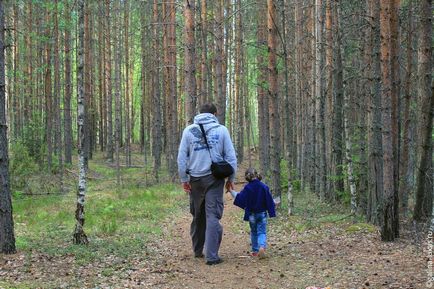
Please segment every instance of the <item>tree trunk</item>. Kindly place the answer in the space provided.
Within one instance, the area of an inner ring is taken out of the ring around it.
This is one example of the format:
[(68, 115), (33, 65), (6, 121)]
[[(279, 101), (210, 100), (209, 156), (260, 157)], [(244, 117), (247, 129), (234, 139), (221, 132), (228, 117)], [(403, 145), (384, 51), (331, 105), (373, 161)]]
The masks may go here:
[(129, 53), (129, 4), (127, 0), (124, 0), (124, 42), (125, 64), (125, 123), (126, 127), (125, 138), (125, 145), (126, 165), (128, 168), (131, 164), (131, 151), (130, 147), (131, 137), (131, 132), (130, 109), (131, 106), (130, 101), (130, 84), (129, 77), (130, 69), (129, 64), (130, 66)]
[(266, 19), (262, 16), (267, 13), (266, 6), (262, 0), (258, 0), (257, 3), (258, 7), (257, 28), (257, 44), (258, 50), (257, 57), (258, 69), (257, 90), (258, 112), (259, 147), (259, 152), (260, 170), (265, 176), (269, 176), (269, 158), (270, 160), (269, 149), (270, 139), (268, 105), (268, 94), (266, 93), (267, 81), (267, 70), (266, 61), (267, 49), (266, 45), (267, 41), (266, 36)]
[(60, 48), (59, 41), (58, 9), (58, 0), (55, 0), (54, 29), (55, 44), (54, 51), (54, 95), (55, 93), (54, 101), (54, 105), (55, 113), (54, 117), (55, 129), (55, 150), (58, 158), (59, 172), (59, 186), (60, 192), (63, 192), (63, 147), (62, 130), (61, 101), (60, 73), (60, 61), (59, 52)]
[(8, 149), (7, 127), (6, 118), (6, 105), (5, 82), (5, 33), (4, 35), (5, 27), (5, 18), (4, 3), (2, 0), (0, 3), (0, 252), (6, 254), (12, 254), (16, 252), (15, 244), (14, 227), (10, 186), (8, 168), (9, 170)]
[[(122, 43), (120, 35), (121, 34), (120, 19), (114, 23), (116, 28), (113, 39), (114, 45), (114, 53), (116, 53), (115, 60), (115, 65), (114, 69), (115, 77), (114, 75), (115, 86), (114, 91), (115, 89), (115, 150), (116, 174), (117, 186), (119, 187), (121, 183), (120, 166), (120, 157), (121, 135), (121, 50)], [(120, 16), (120, 5), (119, 1), (115, 1), (115, 13)]]
[(161, 164), (162, 141), (161, 112), (161, 104), (160, 99), (161, 95), (160, 90), (160, 73), (159, 69), (160, 63), (160, 37), (158, 29), (158, 24), (159, 20), (158, 13), (158, 1), (154, 0), (153, 9), (153, 42), (154, 48), (153, 46), (154, 53), (153, 57), (154, 59), (152, 75), (153, 79), (153, 100), (152, 105), (153, 111), (152, 124), (153, 122), (152, 135), (152, 152), (154, 159), (154, 175), (156, 180), (159, 181), (159, 171)]
[(382, 218), (381, 237), (383, 241), (392, 241), (395, 239), (394, 224), (394, 173), (393, 148), (392, 123), (392, 108), (391, 85), (392, 83), (390, 54), (391, 50), (391, 39), (390, 21), (391, 15), (390, 0), (382, 0), (380, 4), (380, 21), (381, 43), (381, 65), (382, 87), (382, 135), (383, 157), (383, 203)]
[(140, 43), (141, 53), (140, 60), (141, 58), (141, 88), (140, 127), (140, 137), (141, 151), (144, 157), (144, 165), (147, 166), (147, 152), (148, 154), (147, 145), (147, 133), (144, 128), (147, 127), (147, 119), (145, 115), (145, 111), (149, 111), (149, 107), (147, 107), (148, 92), (149, 90), (147, 81), (148, 79), (148, 75), (146, 67), (147, 63), (147, 42), (148, 36), (146, 27), (144, 24), (146, 23), (146, 19), (147, 3), (143, 1), (141, 4), (140, 20), (142, 24), (141, 27), (141, 39)]
[(357, 198), (356, 185), (354, 177), (353, 160), (352, 162), (351, 150), (352, 146), (348, 122), (348, 115), (350, 114), (348, 97), (346, 93), (344, 93), (344, 122), (345, 144), (345, 153), (347, 166), (348, 182), (350, 187), (351, 205), (351, 214), (356, 214), (357, 210)]
[(335, 70), (334, 83), (335, 97), (333, 105), (333, 127), (332, 131), (333, 133), (332, 140), (333, 138), (332, 170), (332, 174), (335, 178), (333, 186), (335, 191), (334, 194), (340, 193), (344, 193), (343, 171), (342, 167), (343, 161), (343, 153), (342, 149), (344, 146), (343, 136), (342, 134), (344, 130), (343, 125), (343, 117), (344, 95), (343, 72), (342, 47), (340, 21), (339, 4), (338, 0), (335, 0), (333, 7), (333, 16), (335, 39), (336, 48), (334, 49), (336, 58), (335, 61)]
[(48, 172), (51, 173), (52, 165), (52, 154), (53, 150), (52, 133), (52, 123), (53, 125), (52, 116), (52, 96), (51, 63), (51, 40), (50, 42), (51, 36), (50, 29), (48, 24), (50, 21), (50, 14), (47, 8), (45, 18), (47, 27), (45, 33), (47, 38), (45, 46), (45, 57), (46, 62), (45, 77), (45, 112), (46, 132), (47, 154), (47, 162)]
[(315, 5), (315, 35), (316, 39), (315, 60), (315, 71), (316, 75), (315, 80), (315, 88), (316, 96), (315, 94), (316, 128), (316, 149), (315, 147), (317, 165), (316, 166), (316, 189), (321, 199), (324, 199), (326, 195), (326, 164), (325, 143), (324, 108), (323, 82), (322, 73), (323, 60), (322, 35), (323, 22), (322, 13), (322, 0), (316, 0)]
[(403, 142), (402, 151), (400, 155), (400, 162), (401, 164), (399, 168), (400, 172), (399, 178), (401, 181), (399, 188), (400, 212), (403, 216), (407, 216), (408, 206), (408, 192), (410, 189), (409, 165), (410, 145), (411, 140), (410, 129), (410, 125), (411, 121), (410, 114), (411, 88), (411, 81), (413, 70), (413, 52), (412, 54), (413, 46), (413, 1), (410, 0), (408, 8), (407, 41), (407, 65), (406, 69), (404, 93), (403, 134)]
[(112, 28), (110, 18), (110, 0), (106, 0), (105, 5), (105, 42), (105, 67), (104, 71), (106, 80), (105, 82), (106, 86), (105, 90), (106, 94), (107, 108), (107, 158), (109, 161), (113, 161), (113, 156), (114, 152), (113, 147), (113, 117), (112, 106), (113, 102), (112, 95), (112, 77), (111, 73), (112, 63), (111, 50), (112, 52), (111, 43), (111, 36), (110, 32)]
[(279, 103), (277, 82), (278, 76), (276, 57), (276, 36), (277, 28), (274, 23), (277, 23), (275, 10), (276, 8), (273, 0), (267, 0), (267, 6), (268, 10), (267, 17), (268, 39), (269, 63), (268, 61), (269, 84), (268, 92), (270, 103), (269, 102), (270, 124), (270, 148), (271, 170), (271, 189), (274, 196), (281, 196), (280, 177), (280, 125), (278, 109)]
[(224, 37), (223, 20), (224, 0), (218, 0), (216, 8), (216, 38), (215, 65), (216, 69), (215, 71), (216, 83), (215, 81), (216, 91), (215, 100), (217, 108), (217, 117), (220, 124), (225, 125), (226, 115), (226, 95), (223, 94), (223, 51)]
[[(177, 106), (178, 99), (177, 96), (177, 77), (176, 48), (176, 18), (175, 1), (168, 2), (168, 10), (169, 14), (168, 21), (169, 21), (168, 28), (168, 66), (169, 84), (168, 82), (169, 93), (167, 96), (167, 129), (168, 143), (167, 147), (168, 149), (166, 153), (168, 165), (168, 169), (172, 182), (175, 181), (177, 170), (176, 160), (177, 156), (177, 147), (179, 139), (178, 127)], [(196, 81), (195, 76), (196, 70), (194, 61), (196, 56), (194, 49), (192, 52), (193, 58), (192, 57), (193, 66), (192, 64), (194, 78), (191, 79), (193, 88), (192, 91), (196, 97)], [(195, 45), (194, 36), (193, 37), (193, 49)], [(194, 12), (192, 18), (194, 20)], [(191, 1), (194, 5), (194, 1)]]
[(199, 103), (202, 104), (210, 100), (211, 95), (210, 86), (210, 82), (211, 80), (208, 62), (208, 49), (207, 44), (208, 46), (207, 36), (208, 32), (207, 17), (207, 11), (206, 0), (201, 0), (201, 16), (200, 14), (201, 22), (201, 43), (202, 47), (201, 56), (201, 86), (200, 84), (201, 89), (199, 97)]
[(333, 108), (333, 47), (332, 13), (331, 0), (326, 0), (326, 17), (325, 21), (326, 45), (326, 67), (325, 65), (327, 83), (326, 84), (326, 97), (325, 95), (326, 103), (325, 105), (326, 109), (325, 115), (326, 147), (326, 158), (327, 178), (326, 199), (330, 201), (335, 199), (334, 190), (331, 179), (333, 170), (332, 169), (332, 161), (331, 157), (332, 155), (333, 133), (333, 127), (332, 122), (334, 113)]
[(72, 89), (71, 60), (71, 10), (68, 0), (65, 4), (65, 14), (64, 55), (65, 76), (64, 103), (64, 134), (65, 156), (65, 163), (72, 164), (72, 144), (73, 140), (72, 133), (71, 105)]
[(185, 16), (185, 78), (186, 100), (186, 108), (185, 106), (187, 124), (193, 123), (193, 119), (196, 113), (197, 102), (196, 85), (196, 81), (195, 48), (195, 27), (194, 23), (195, 15), (195, 5), (194, 0), (185, 0), (185, 8), (184, 12)]
[(380, 47), (380, 25), (379, 21), (380, 17), (380, 0), (369, 0), (370, 13), (372, 21), (371, 26), (370, 48), (371, 72), (370, 79), (372, 79), (371, 94), (369, 99), (368, 122), (369, 131), (368, 136), (368, 152), (369, 164), (368, 173), (369, 185), (368, 189), (367, 220), (374, 224), (381, 225), (381, 206), (383, 198), (383, 159), (382, 157), (383, 153), (381, 139), (381, 86)]
[(414, 210), (414, 221), (422, 221), (428, 219), (432, 210), (433, 186), (432, 156), (433, 150), (432, 136), (433, 122), (433, 113), (434, 97), (432, 83), (433, 53), (432, 52), (432, 0), (420, 0), (421, 24), (419, 40), (418, 61), (418, 77), (419, 81), (418, 88), (418, 114), (419, 118), (418, 125), (418, 152), (416, 188), (416, 204)]
[(295, 44), (296, 42), (295, 51), (295, 95), (295, 132), (296, 136), (295, 138), (296, 150), (295, 148), (296, 162), (295, 166), (296, 168), (296, 178), (300, 179), (303, 183), (302, 170), (302, 162), (303, 158), (302, 147), (302, 123), (303, 125), (302, 117), (303, 113), (302, 112), (302, 60), (303, 56), (302, 29), (302, 17), (303, 13), (302, 8), (302, 0), (297, 0), (294, 4), (294, 20), (294, 24), (296, 28), (294, 29), (295, 35)]
[(85, 156), (85, 165), (87, 171), (88, 165), (88, 161), (91, 157), (92, 144), (91, 127), (92, 123), (91, 112), (92, 114), (91, 105), (91, 71), (92, 67), (91, 52), (91, 28), (89, 24), (90, 20), (90, 3), (85, 1), (84, 6), (84, 68), (83, 66), (84, 75), (84, 128), (83, 126), (85, 136), (84, 141), (83, 148)]
[[(98, 22), (98, 57), (98, 77), (99, 109), (99, 144), (101, 152), (104, 152), (105, 150), (107, 140), (106, 135), (107, 130), (106, 127), (106, 113), (107, 109), (105, 95), (106, 97), (105, 87), (106, 89), (104, 72), (105, 58), (105, 41), (103, 40), (104, 26), (105, 21), (104, 17), (99, 17)], [(104, 11), (104, 2), (98, 2), (98, 7), (100, 11)]]
[[(291, 183), (292, 179), (292, 174), (291, 157), (290, 153), (292, 144), (291, 123), (292, 112), (286, 111), (283, 115), (284, 119), (284, 123), (283, 127), (284, 131), (283, 135), (284, 153), (284, 157), (286, 161), (288, 174), (287, 182), (288, 188), (287, 192), (288, 208), (288, 215), (292, 215), (293, 204), (292, 185)], [(284, 104), (284, 108), (290, 108), (290, 97), (289, 88), (290, 90), (289, 77), (289, 49), (288, 45), (289, 41), (289, 27), (287, 24), (286, 20), (289, 16), (287, 10), (287, 1), (283, 0), (281, 3), (281, 16), (282, 26), (283, 42), (284, 68), (285, 89)]]
[(20, 89), (19, 73), (20, 65), (19, 56), (21, 52), (20, 50), (19, 39), (18, 33), (20, 28), (18, 27), (19, 17), (19, 7), (17, 3), (13, 3), (13, 39), (14, 43), (13, 48), (13, 95), (9, 95), (13, 98), (13, 108), (14, 112), (13, 117), (14, 131), (13, 129), (15, 139), (19, 139), (22, 135), (23, 126), (21, 117), (21, 113), (20, 96), (21, 96)]
[(242, 45), (242, 20), (241, 5), (240, 0), (236, 0), (236, 9), (239, 11), (236, 16), (235, 23), (235, 53), (234, 88), (234, 113), (232, 122), (233, 122), (236, 131), (235, 136), (235, 145), (237, 156), (237, 160), (240, 164), (243, 160), (243, 113), (242, 113), (244, 105), (243, 105), (242, 82), (241, 84), (242, 72), (242, 51), (241, 53)]
[(393, 174), (394, 178), (394, 218), (393, 229), (396, 235), (395, 237), (399, 237), (399, 163), (400, 141), (400, 129), (401, 131), (400, 122), (400, 80), (399, 57), (399, 38), (400, 40), (399, 31), (399, 10), (400, 0), (391, 0), (390, 5), (391, 12), (390, 25), (391, 35), (390, 44), (391, 48), (390, 52), (391, 70), (391, 93), (392, 115), (391, 114), (392, 122), (392, 138), (394, 170)]
[(77, 90), (78, 112), (77, 122), (78, 128), (78, 139), (79, 169), (79, 177), (77, 197), (77, 207), (75, 213), (76, 223), (73, 238), (74, 244), (88, 244), (88, 240), (83, 228), (85, 219), (84, 216), (84, 208), (86, 189), (86, 163), (84, 150), (85, 134), (84, 126), (85, 124), (84, 117), (85, 119), (84, 82), (84, 61), (83, 57), (84, 43), (84, 0), (78, 0), (78, 37), (77, 58), (78, 62), (77, 69), (77, 76), (78, 92)]
[[(24, 96), (24, 121), (27, 125), (33, 122), (32, 113), (32, 102), (34, 98), (33, 93), (33, 54), (34, 48), (32, 47), (33, 41), (32, 43), (33, 37), (32, 38), (33, 30), (33, 6), (31, 0), (27, 6), (27, 27), (25, 44), (26, 50), (26, 56), (25, 61), (27, 64), (25, 75), (25, 84), (26, 90)], [(29, 139), (34, 139), (33, 133), (31, 131), (30, 135), (25, 136), (31, 138)], [(68, 17), (66, 14), (66, 19)]]

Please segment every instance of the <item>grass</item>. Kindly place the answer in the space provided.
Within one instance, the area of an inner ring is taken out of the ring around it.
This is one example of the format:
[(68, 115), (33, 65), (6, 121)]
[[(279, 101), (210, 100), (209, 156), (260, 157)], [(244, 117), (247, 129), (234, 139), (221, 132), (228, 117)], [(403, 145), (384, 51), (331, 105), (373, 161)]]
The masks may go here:
[[(293, 194), (294, 201), (293, 216), (286, 216), (287, 206), (286, 196), (283, 196), (281, 208), (279, 210), (281, 216), (285, 216), (282, 220), (283, 221), (278, 223), (282, 230), (287, 232), (296, 231), (297, 233), (301, 233), (324, 226), (342, 225), (347, 223), (350, 221), (357, 222), (359, 226), (369, 231), (373, 231), (370, 225), (363, 223), (363, 218), (359, 216), (351, 216), (349, 213), (350, 211), (348, 206), (344, 204), (333, 204), (327, 203), (319, 199), (314, 193), (309, 191), (299, 192), (295, 191)], [(348, 233), (357, 231), (355, 227), (347, 230)]]
[[(111, 255), (122, 257), (141, 252), (146, 249), (148, 241), (161, 233), (162, 222), (167, 216), (180, 209), (183, 194), (179, 186), (172, 184), (164, 184), (149, 186), (143, 181), (146, 168), (134, 168), (122, 169), (123, 183), (122, 187), (116, 188), (115, 169), (109, 166), (98, 154), (89, 165), (89, 177), (85, 207), (85, 231), (90, 241), (89, 246), (78, 246), (72, 244), (72, 234), (75, 224), (75, 219), (74, 215), (76, 203), (75, 188), (71, 188), (70, 192), (63, 194), (32, 196), (20, 196), (13, 200), (17, 250), (31, 253), (33, 250), (50, 255), (59, 256), (73, 254), (78, 263), (91, 261)], [(72, 174), (69, 181), (74, 182)], [(108, 270), (105, 274), (111, 274)]]

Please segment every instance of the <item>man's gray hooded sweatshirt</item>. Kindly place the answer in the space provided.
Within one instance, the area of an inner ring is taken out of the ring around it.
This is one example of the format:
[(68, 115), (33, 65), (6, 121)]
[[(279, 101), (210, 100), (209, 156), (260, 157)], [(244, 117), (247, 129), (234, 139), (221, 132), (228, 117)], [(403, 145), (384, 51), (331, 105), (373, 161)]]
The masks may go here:
[[(202, 113), (195, 116), (193, 124), (186, 127), (183, 132), (178, 154), (178, 171), (182, 182), (189, 182), (189, 176), (200, 177), (211, 174), (211, 157), (214, 162), (225, 160), (234, 168), (234, 173), (229, 177), (229, 181), (233, 181), (237, 167), (237, 162), (234, 148), (228, 131), (226, 127), (219, 124), (217, 119), (212, 113)], [(201, 130), (199, 124), (202, 124), (206, 133), (208, 142), (210, 149), (209, 153)]]

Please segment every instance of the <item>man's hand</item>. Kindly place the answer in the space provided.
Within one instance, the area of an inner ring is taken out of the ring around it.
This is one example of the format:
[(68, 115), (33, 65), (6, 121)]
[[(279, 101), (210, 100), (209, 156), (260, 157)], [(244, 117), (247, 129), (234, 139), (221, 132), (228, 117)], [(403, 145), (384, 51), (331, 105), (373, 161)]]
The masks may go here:
[(234, 183), (230, 181), (227, 181), (225, 187), (227, 192), (231, 192), (229, 191), (234, 190)]
[(189, 182), (183, 182), (182, 184), (184, 192), (186, 192), (188, 194), (192, 193), (191, 192), (191, 186)]

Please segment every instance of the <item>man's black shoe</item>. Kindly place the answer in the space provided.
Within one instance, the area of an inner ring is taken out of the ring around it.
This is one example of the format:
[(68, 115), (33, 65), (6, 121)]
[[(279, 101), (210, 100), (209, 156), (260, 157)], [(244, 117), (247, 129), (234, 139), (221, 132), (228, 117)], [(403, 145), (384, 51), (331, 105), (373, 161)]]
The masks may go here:
[(223, 261), (220, 257), (219, 259), (211, 261), (207, 261), (206, 264), (207, 265), (216, 265), (222, 263)]
[(193, 257), (198, 258), (203, 258), (204, 256), (204, 254), (202, 253), (198, 253), (200, 254), (195, 254), (195, 256)]

